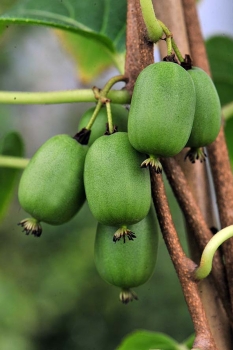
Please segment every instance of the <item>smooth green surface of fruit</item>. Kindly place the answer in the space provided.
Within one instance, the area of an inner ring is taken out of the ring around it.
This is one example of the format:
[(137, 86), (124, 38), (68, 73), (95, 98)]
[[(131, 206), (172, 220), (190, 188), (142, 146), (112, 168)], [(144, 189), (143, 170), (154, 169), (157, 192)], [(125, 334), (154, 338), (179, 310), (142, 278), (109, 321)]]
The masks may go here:
[(133, 148), (129, 142), (127, 133), (123, 132), (118, 132), (111, 135), (106, 135), (99, 138), (95, 141), (88, 151), (85, 162), (84, 177), (85, 189), (88, 202), (91, 212), (96, 219), (103, 224), (108, 225), (126, 225), (135, 223), (143, 219), (147, 214), (149, 210), (151, 201), (151, 191), (149, 169), (141, 169), (140, 166), (144, 156)]
[(151, 276), (154, 270), (157, 256), (158, 238), (158, 233), (157, 222), (153, 208), (151, 208), (148, 215), (143, 220), (136, 224), (129, 226), (132, 231), (136, 233), (137, 238), (133, 242), (126, 239), (125, 243), (121, 240), (115, 244), (112, 240), (112, 236), (117, 228), (99, 224), (98, 223), (95, 242), (95, 263), (100, 276), (107, 282), (124, 289), (132, 288), (140, 285), (146, 282)]
[(216, 138), (220, 130), (221, 122), (221, 107), (219, 97), (216, 89), (211, 79), (206, 72), (199, 68), (195, 67), (187, 71), (190, 75), (193, 80), (195, 86), (196, 96), (196, 104), (194, 120), (192, 130), (188, 141), (186, 146), (191, 147), (196, 147), (196, 148), (205, 146), (213, 142)]
[(193, 82), (187, 71), (177, 64), (169, 62), (159, 62), (148, 66), (138, 76), (133, 93), (131, 105), (129, 113), (128, 126), (129, 140), (133, 147), (139, 151), (151, 155), (168, 157), (178, 154), (186, 144), (191, 132), (194, 117), (196, 96)]
[[(104, 105), (100, 110), (94, 123), (91, 129), (90, 139), (89, 140), (88, 144), (89, 146), (99, 137), (104, 135), (106, 131), (107, 115), (106, 107)], [(118, 131), (127, 131), (128, 115), (128, 110), (122, 106), (120, 105), (115, 104), (111, 104), (111, 108), (113, 123), (114, 126), (115, 124), (118, 128)], [(85, 128), (88, 124), (93, 113), (96, 107), (92, 107), (83, 114), (79, 122), (79, 125), (78, 130)]]
[(44, 143), (33, 156), (23, 173), (20, 181), (18, 193), (19, 202), (23, 209), (36, 219), (53, 225), (58, 225), (68, 221), (74, 216), (81, 207), (85, 200), (85, 195), (83, 177), (84, 162), (87, 150), (87, 146), (83, 146), (70, 136), (66, 135), (56, 135)]

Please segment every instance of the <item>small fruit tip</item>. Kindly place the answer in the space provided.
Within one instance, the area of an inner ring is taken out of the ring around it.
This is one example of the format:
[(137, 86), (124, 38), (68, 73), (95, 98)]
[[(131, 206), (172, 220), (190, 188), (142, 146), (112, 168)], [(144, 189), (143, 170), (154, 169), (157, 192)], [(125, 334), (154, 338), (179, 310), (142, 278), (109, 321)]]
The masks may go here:
[(124, 304), (128, 304), (128, 303), (133, 301), (134, 300), (138, 300), (138, 298), (137, 294), (133, 291), (129, 289), (125, 290), (123, 289), (120, 293), (119, 297), (120, 301)]
[(41, 225), (39, 221), (33, 218), (26, 218), (17, 224), (23, 228), (22, 232), (25, 232), (26, 235), (32, 234), (33, 235), (36, 237), (40, 237), (42, 233), (42, 229)]

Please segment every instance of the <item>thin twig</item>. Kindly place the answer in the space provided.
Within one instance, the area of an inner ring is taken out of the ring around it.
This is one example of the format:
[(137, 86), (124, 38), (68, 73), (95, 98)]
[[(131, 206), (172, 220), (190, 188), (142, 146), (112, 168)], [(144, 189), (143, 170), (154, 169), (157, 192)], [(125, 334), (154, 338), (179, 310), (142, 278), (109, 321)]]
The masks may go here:
[[(161, 161), (162, 165), (173, 191), (185, 217), (188, 226), (194, 236), (201, 251), (203, 251), (206, 245), (212, 237), (212, 234), (206, 223), (199, 207), (196, 202), (194, 197), (182, 170), (174, 158), (162, 158)], [(233, 316), (231, 310), (230, 298), (227, 283), (226, 274), (220, 253), (218, 250), (214, 257), (214, 261), (212, 269), (212, 276), (226, 312), (233, 327)]]
[(214, 340), (210, 331), (208, 323), (198, 291), (197, 285), (191, 277), (196, 265), (189, 259), (185, 255), (180, 243), (172, 218), (166, 197), (165, 190), (161, 175), (156, 173), (151, 169), (152, 195), (162, 233), (165, 242), (182, 287), (183, 293), (189, 309), (190, 314), (192, 318), (196, 335), (195, 341), (193, 347), (203, 350), (217, 350)]

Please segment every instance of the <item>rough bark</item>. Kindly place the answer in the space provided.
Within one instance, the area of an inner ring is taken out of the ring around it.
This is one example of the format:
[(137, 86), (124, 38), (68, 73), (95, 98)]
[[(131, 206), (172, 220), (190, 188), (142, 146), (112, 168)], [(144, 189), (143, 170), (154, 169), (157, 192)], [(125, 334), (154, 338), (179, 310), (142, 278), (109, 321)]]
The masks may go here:
[(137, 77), (142, 70), (147, 66), (152, 63), (154, 59), (153, 52), (153, 44), (147, 40), (146, 33), (146, 28), (142, 16), (140, 8), (140, 0), (128, 0), (127, 7), (127, 21), (126, 44), (126, 55), (125, 74), (129, 79), (126, 88), (131, 94)]
[[(219, 212), (221, 224), (222, 228), (233, 224), (233, 179), (229, 159), (227, 148), (225, 140), (223, 127), (223, 125), (215, 142), (208, 146), (208, 154), (212, 170)], [(197, 13), (195, 0), (182, 0), (187, 28), (187, 32), (190, 45), (190, 51), (194, 64), (207, 72), (207, 74), (211, 75), (204, 43), (200, 27)], [(222, 247), (223, 251), (228, 281), (229, 290), (231, 299), (232, 310), (233, 312), (233, 239), (229, 239)]]
[[(168, 249), (179, 278), (190, 313), (192, 317), (196, 334), (196, 337), (194, 346), (203, 350), (212, 349), (231, 349), (228, 345), (228, 329), (223, 336), (223, 331), (215, 331), (220, 328), (220, 318), (223, 325), (223, 330), (227, 329), (224, 318), (225, 314), (214, 290), (213, 284), (204, 281), (198, 284), (191, 279), (191, 272), (194, 267), (194, 263), (185, 256), (180, 245), (171, 217), (164, 190), (162, 181), (155, 180), (156, 175), (152, 173), (152, 189), (153, 197), (164, 239)], [(128, 0), (127, 31), (127, 49), (125, 73), (129, 80), (126, 88), (132, 93), (134, 84), (137, 77), (141, 70), (149, 64), (153, 62), (153, 53), (151, 44), (146, 39), (145, 29), (140, 12), (139, 0)], [(184, 53), (189, 52), (182, 7), (181, 6), (181, 1), (178, 1), (179, 6), (174, 5), (175, 1), (168, 0), (165, 5), (167, 8), (161, 13), (169, 14), (179, 34), (175, 39), (180, 49), (185, 46)], [(199, 295), (208, 295), (208, 306), (211, 305), (209, 310), (206, 306), (205, 311)], [(227, 338), (224, 342), (218, 344), (218, 348), (212, 335), (213, 333), (220, 334), (220, 338)], [(202, 168), (198, 165), (194, 173), (194, 178), (197, 179), (197, 168), (200, 168), (201, 177), (204, 179), (204, 185), (207, 183), (205, 169), (204, 173)], [(209, 201), (209, 191), (202, 196), (204, 199), (208, 198), (207, 202), (201, 200), (202, 206), (204, 202), (204, 208), (209, 208)], [(207, 210), (208, 224), (213, 224), (213, 212)], [(163, 20), (168, 27), (175, 34), (173, 29), (167, 21), (160, 17), (156, 11), (158, 18)], [(183, 26), (181, 32), (178, 23)], [(161, 7), (163, 2), (157, 2)], [(179, 21), (174, 13), (178, 14)], [(212, 321), (218, 318), (218, 322)], [(185, 37), (181, 36), (183, 31)], [(168, 9), (173, 8), (173, 12)], [(142, 26), (140, 30), (138, 26)], [(217, 315), (220, 317), (212, 317)], [(199, 185), (201, 180), (198, 180)], [(208, 321), (206, 316), (207, 311)], [(211, 325), (211, 332), (209, 325)]]
[[(220, 259), (215, 262), (214, 277), (218, 284), (218, 293), (212, 279), (208, 278), (200, 284), (200, 293), (207, 315), (208, 321), (212, 330), (218, 349), (231, 349), (232, 339), (232, 334), (227, 316), (218, 298), (218, 294), (222, 298), (224, 304), (232, 323), (232, 316), (229, 307), (230, 302), (229, 298), (229, 294), (226, 281), (223, 272), (222, 279), (217, 277), (223, 269)], [(154, 1), (157, 16), (169, 27), (177, 44), (183, 55), (190, 52), (193, 59), (192, 51), (189, 49), (191, 45), (196, 45), (196, 35), (200, 37), (198, 40), (202, 42), (202, 47), (199, 47), (196, 57), (198, 57), (200, 62), (204, 51), (202, 36), (199, 24), (197, 21), (193, 27), (193, 41), (189, 38), (190, 26), (192, 20), (193, 12), (187, 17), (183, 7), (182, 1), (178, 0), (169, 0), (165, 2)], [(199, 163), (193, 164), (183, 161), (185, 150), (176, 158), (184, 173), (194, 198), (200, 209), (205, 221), (205, 227), (210, 227), (212, 226), (219, 227), (219, 223), (217, 209), (215, 203), (215, 197), (210, 185), (211, 177), (207, 162), (203, 164)], [(203, 244), (206, 244), (207, 240), (202, 238), (202, 232), (190, 224), (191, 214), (187, 227), (187, 231), (189, 244), (192, 258), (197, 262), (199, 261), (201, 252), (203, 249)], [(167, 47), (161, 44), (160, 49), (162, 57), (167, 53), (163, 50)], [(186, 220), (188, 214), (186, 210)], [(219, 317), (213, 317), (214, 314)]]

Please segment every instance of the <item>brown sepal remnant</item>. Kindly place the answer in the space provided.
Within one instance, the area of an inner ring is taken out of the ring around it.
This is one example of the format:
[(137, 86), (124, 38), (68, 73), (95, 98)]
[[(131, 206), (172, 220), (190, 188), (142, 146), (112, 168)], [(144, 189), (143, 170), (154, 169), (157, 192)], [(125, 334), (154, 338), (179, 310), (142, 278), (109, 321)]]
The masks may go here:
[(162, 166), (158, 158), (152, 156), (152, 157), (147, 158), (147, 159), (142, 162), (140, 167), (143, 168), (148, 168), (149, 166), (153, 168), (153, 169), (157, 174), (161, 174), (162, 172)]
[(168, 62), (176, 63), (179, 64), (177, 59), (176, 58), (175, 54), (170, 54), (172, 55), (168, 55), (163, 58), (163, 61)]
[(128, 303), (133, 301), (134, 300), (138, 300), (138, 298), (137, 294), (133, 291), (129, 289), (125, 290), (124, 288), (120, 293), (119, 297), (120, 301), (124, 304), (128, 304)]
[(186, 54), (185, 53), (185, 57), (183, 62), (181, 62), (181, 66), (186, 70), (188, 70), (192, 69), (192, 61), (190, 55)]
[(40, 237), (42, 233), (42, 228), (40, 224), (36, 219), (32, 218), (28, 218), (19, 222), (18, 225), (22, 227), (23, 228), (22, 232), (25, 232), (26, 235), (32, 234), (35, 237)]
[(113, 131), (111, 134), (109, 130), (109, 125), (110, 124), (106, 123), (106, 130), (104, 134), (105, 135), (110, 135), (114, 133), (118, 132), (118, 126), (114, 125), (113, 127)]
[(73, 138), (78, 142), (83, 145), (87, 145), (88, 144), (91, 132), (92, 131), (85, 128), (82, 128), (79, 132), (74, 135)]
[(198, 159), (201, 163), (204, 162), (205, 162), (207, 155), (204, 150), (204, 148), (190, 148), (187, 152), (184, 158), (185, 161), (188, 158), (193, 165)]
[(113, 242), (115, 242), (115, 243), (120, 240), (123, 239), (124, 243), (126, 242), (126, 236), (128, 239), (129, 240), (133, 241), (136, 237), (135, 233), (130, 230), (126, 228), (121, 228), (119, 229), (115, 232), (115, 233), (113, 237)]

